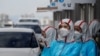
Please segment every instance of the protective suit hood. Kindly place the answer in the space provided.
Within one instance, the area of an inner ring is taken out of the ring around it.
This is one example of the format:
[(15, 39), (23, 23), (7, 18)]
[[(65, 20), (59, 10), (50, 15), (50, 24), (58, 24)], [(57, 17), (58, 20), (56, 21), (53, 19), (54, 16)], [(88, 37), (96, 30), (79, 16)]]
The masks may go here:
[(80, 20), (76, 22), (75, 25), (75, 26), (79, 26), (82, 30), (82, 40), (85, 41), (89, 40), (91, 38), (89, 36), (88, 25), (84, 20)]
[(96, 35), (97, 31), (99, 31), (100, 29), (100, 23), (96, 20), (94, 20), (89, 23), (90, 36), (92, 36)]
[(45, 33), (46, 35), (46, 36), (45, 40), (48, 46), (49, 44), (50, 46), (50, 42), (56, 38), (56, 29), (54, 27), (50, 26), (47, 26), (42, 29)]
[[(66, 43), (67, 42), (73, 42), (74, 40), (74, 32), (73, 23), (71, 19), (64, 18), (66, 19), (62, 19), (60, 23), (57, 25), (59, 26), (63, 23), (67, 23), (69, 25), (70, 29), (69, 31), (70, 31), (68, 36), (67, 37)], [(58, 39), (62, 37), (58, 35)]]

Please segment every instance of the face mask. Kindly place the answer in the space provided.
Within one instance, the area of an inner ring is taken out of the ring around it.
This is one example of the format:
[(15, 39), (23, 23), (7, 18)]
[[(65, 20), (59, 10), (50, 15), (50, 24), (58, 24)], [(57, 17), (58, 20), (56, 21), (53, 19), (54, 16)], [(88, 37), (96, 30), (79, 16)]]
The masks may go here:
[(81, 40), (82, 36), (82, 34), (80, 32), (76, 31), (74, 33), (75, 35), (74, 36), (75, 40)]
[(69, 30), (65, 28), (61, 28), (59, 31), (59, 33), (61, 37), (65, 37), (68, 36), (69, 32)]

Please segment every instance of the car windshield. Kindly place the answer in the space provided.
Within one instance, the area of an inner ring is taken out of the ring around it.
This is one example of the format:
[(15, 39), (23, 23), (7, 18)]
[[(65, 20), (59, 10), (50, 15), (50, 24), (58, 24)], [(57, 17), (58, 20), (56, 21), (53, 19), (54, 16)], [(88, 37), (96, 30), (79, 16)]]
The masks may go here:
[(33, 20), (27, 19), (29, 20), (20, 20), (20, 22), (40, 22), (37, 20)]
[(36, 32), (34, 33), (39, 33), (40, 34), (41, 33), (41, 29), (39, 25), (15, 25), (15, 27), (20, 27), (24, 28), (22, 27), (29, 28), (30, 28), (34, 30)]
[(36, 39), (33, 33), (17, 32), (0, 32), (0, 48), (34, 48), (38, 47), (38, 44)]

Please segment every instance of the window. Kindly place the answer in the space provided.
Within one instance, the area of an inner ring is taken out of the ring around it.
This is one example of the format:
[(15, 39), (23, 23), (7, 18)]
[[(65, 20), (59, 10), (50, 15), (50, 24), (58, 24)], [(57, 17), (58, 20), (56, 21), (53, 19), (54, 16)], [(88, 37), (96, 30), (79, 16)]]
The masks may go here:
[(33, 48), (38, 47), (38, 44), (36, 39), (33, 33), (29, 33), (19, 32), (0, 32), (0, 48)]
[(20, 22), (38, 22), (39, 24), (39, 21), (34, 19), (35, 20), (28, 19), (26, 20), (20, 20)]
[(23, 28), (23, 27), (27, 28), (31, 28), (32, 29), (37, 33), (41, 33), (41, 29), (39, 25), (15, 25), (15, 27), (19, 27)]

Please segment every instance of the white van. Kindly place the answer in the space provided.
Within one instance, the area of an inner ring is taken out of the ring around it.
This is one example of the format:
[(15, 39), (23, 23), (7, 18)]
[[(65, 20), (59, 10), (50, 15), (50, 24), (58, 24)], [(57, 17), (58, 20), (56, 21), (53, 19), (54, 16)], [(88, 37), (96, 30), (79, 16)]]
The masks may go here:
[(35, 35), (33, 31), (34, 30), (23, 28), (0, 28), (0, 56), (39, 56), (40, 52), (40, 48), (38, 43), (35, 37)]

